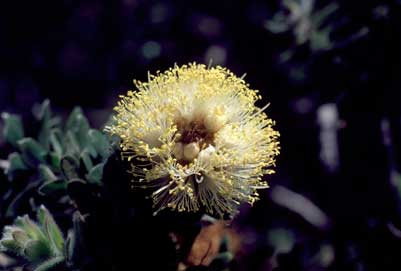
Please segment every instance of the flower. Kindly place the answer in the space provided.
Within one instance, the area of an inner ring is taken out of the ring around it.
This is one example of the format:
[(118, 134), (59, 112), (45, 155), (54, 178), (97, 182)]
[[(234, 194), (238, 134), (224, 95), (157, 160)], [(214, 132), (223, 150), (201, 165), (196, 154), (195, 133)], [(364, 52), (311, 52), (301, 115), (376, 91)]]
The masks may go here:
[(261, 176), (275, 172), (271, 169), (275, 164), (275, 158), (279, 152), (278, 138), (279, 133), (273, 129), (274, 122), (263, 112), (266, 107), (258, 108), (254, 103), (261, 98), (257, 91), (250, 89), (243, 79), (237, 77), (227, 69), (218, 66), (210, 68), (200, 64), (193, 63), (188, 65), (176, 66), (164, 72), (150, 75), (147, 82), (134, 81), (138, 91), (128, 91), (127, 96), (122, 96), (115, 109), (114, 123), (106, 127), (106, 131), (112, 135), (117, 135), (121, 140), (120, 145), (123, 158), (132, 161), (133, 187), (155, 187), (152, 195), (156, 212), (168, 207), (180, 211), (197, 211), (201, 208), (207, 213), (222, 217), (226, 214), (234, 215), (242, 202), (254, 203), (258, 198), (257, 189), (269, 187)]

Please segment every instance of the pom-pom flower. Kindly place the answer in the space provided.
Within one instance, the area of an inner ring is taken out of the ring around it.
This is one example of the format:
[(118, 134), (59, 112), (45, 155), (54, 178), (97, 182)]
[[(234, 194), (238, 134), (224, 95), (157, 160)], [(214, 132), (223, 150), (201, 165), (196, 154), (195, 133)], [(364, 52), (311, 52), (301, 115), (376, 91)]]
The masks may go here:
[(237, 77), (227, 69), (218, 66), (210, 68), (196, 63), (170, 69), (166, 72), (150, 75), (147, 82), (134, 81), (138, 91), (129, 91), (126, 96), (122, 96), (115, 109), (114, 123), (105, 128), (109, 133), (120, 137), (122, 157), (132, 162), (133, 187), (155, 187), (152, 195), (156, 212), (167, 207), (180, 211), (197, 211), (201, 209), (210, 214), (220, 216), (235, 214), (240, 203), (245, 202), (252, 203), (258, 199), (257, 189), (269, 187), (261, 176), (275, 172), (271, 168), (275, 162), (275, 157), (279, 152), (278, 139), (279, 133), (272, 128), (274, 122), (263, 112), (265, 108), (256, 108), (255, 103), (260, 97), (255, 90), (251, 90), (242, 78)]

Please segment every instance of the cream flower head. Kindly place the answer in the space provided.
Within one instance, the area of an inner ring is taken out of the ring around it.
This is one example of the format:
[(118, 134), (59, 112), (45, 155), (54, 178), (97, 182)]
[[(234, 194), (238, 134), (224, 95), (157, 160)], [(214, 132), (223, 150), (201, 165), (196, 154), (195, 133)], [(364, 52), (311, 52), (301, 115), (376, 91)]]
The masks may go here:
[(243, 202), (254, 203), (258, 198), (257, 189), (269, 187), (262, 179), (262, 175), (273, 173), (272, 167), (279, 152), (278, 133), (272, 127), (274, 123), (263, 111), (267, 107), (259, 108), (254, 105), (260, 97), (255, 90), (251, 90), (242, 78), (237, 77), (226, 69), (218, 66), (209, 68), (204, 65), (194, 63), (189, 65), (177, 66), (164, 72), (150, 75), (147, 82), (134, 81), (137, 91), (129, 91), (126, 96), (122, 96), (115, 109), (114, 123), (106, 128), (109, 133), (122, 139), (120, 145), (123, 158), (132, 161), (133, 187), (155, 187), (152, 195), (156, 212), (168, 207), (180, 211), (197, 211), (201, 208), (207, 213), (221, 217), (227, 214), (234, 215), (237, 211), (238, 205)]

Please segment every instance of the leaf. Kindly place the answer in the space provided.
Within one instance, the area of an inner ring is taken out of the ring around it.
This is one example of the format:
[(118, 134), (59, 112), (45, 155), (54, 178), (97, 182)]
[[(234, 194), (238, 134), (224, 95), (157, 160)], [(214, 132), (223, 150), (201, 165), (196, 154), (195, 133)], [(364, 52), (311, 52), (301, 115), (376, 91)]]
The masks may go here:
[(16, 254), (20, 254), (20, 248), (18, 244), (15, 240), (11, 239), (2, 239), (4, 240), (0, 240), (0, 251), (9, 251)]
[(37, 240), (30, 240), (25, 246), (23, 253), (25, 258), (32, 262), (38, 262), (51, 256), (51, 252), (48, 245), (45, 242)]
[(83, 148), (82, 152), (86, 152), (93, 158), (97, 158), (98, 156), (98, 154), (95, 148), (88, 142), (86, 146)]
[(63, 235), (57, 224), (55, 222), (52, 215), (50, 213), (43, 205), (39, 207), (38, 214), (37, 214), (39, 222), (44, 229), (47, 236), (52, 243), (53, 250), (56, 255), (60, 255), (62, 253), (64, 246), (64, 240)]
[(89, 151), (83, 151), (80, 156), (81, 161), (82, 161), (85, 166), (86, 170), (89, 171), (93, 168), (93, 164), (88, 152)]
[(79, 143), (75, 135), (72, 131), (67, 131), (64, 140), (64, 144), (66, 153), (69, 155), (75, 156), (79, 156), (80, 152), (80, 148)]
[(83, 148), (87, 145), (87, 140), (88, 130), (91, 128), (87, 119), (84, 115), (81, 108), (77, 107), (75, 108), (74, 108), (67, 121), (66, 126), (66, 130), (68, 131), (72, 131), (75, 135), (80, 147)]
[(74, 264), (73, 263), (73, 259), (75, 255), (75, 251), (76, 237), (75, 237), (76, 235), (73, 230), (72, 232), (71, 229), (68, 233), (66, 241), (65, 250), (64, 254), (66, 255), (67, 264), (70, 265)]
[(17, 217), (14, 222), (14, 224), (22, 229), (27, 233), (30, 238), (35, 239), (46, 240), (44, 233), (42, 231), (36, 223), (31, 220), (28, 216), (29, 215), (25, 215), (21, 217)]
[(70, 114), (66, 122), (66, 127), (64, 127), (68, 130), (71, 130), (75, 128), (77, 123), (77, 118), (78, 116), (83, 114), (82, 109), (79, 107), (75, 107)]
[(41, 145), (48, 150), (50, 146), (50, 134), (52, 126), (52, 124), (50, 121), (51, 112), (50, 109), (50, 104), (49, 100), (45, 100), (40, 107), (36, 117), (42, 122), (42, 126), (39, 132), (39, 134), (38, 138)]
[(17, 115), (6, 113), (2, 113), (1, 116), (4, 122), (3, 135), (4, 138), (7, 143), (9, 143), (14, 146), (17, 146), (17, 142), (24, 137), (24, 132), (22, 123), (21, 118)]
[(61, 157), (63, 153), (63, 147), (61, 143), (62, 141), (62, 133), (60, 129), (59, 129), (56, 128), (51, 130), (49, 139), (50, 141), (51, 146), (55, 153)]
[(52, 153), (49, 153), (50, 159), (50, 164), (54, 169), (59, 170), (61, 169), (60, 162), (61, 164), (61, 156), (58, 154), (54, 152), (50, 152)]
[(38, 168), (40, 177), (44, 180), (43, 181), (47, 183), (56, 181), (58, 179), (56, 175), (53, 172), (47, 165), (41, 164), (40, 164)]
[(65, 261), (65, 260), (64, 256), (58, 256), (49, 259), (43, 262), (34, 269), (33, 271), (48, 271), (53, 269), (57, 267)]
[(10, 181), (14, 179), (15, 173), (16, 171), (23, 170), (27, 170), (28, 168), (27, 166), (22, 159), (21, 155), (19, 153), (15, 152), (13, 153), (12, 153), (8, 156), (9, 166), (8, 166), (6, 174), (8, 175), (8, 178)]
[(101, 184), (101, 181), (103, 173), (104, 163), (100, 163), (92, 168), (86, 176), (87, 180), (92, 183)]
[(90, 144), (94, 147), (96, 151), (102, 158), (106, 158), (109, 154), (110, 150), (110, 144), (106, 135), (97, 130), (93, 129), (90, 129), (88, 133)]
[(47, 154), (47, 152), (37, 141), (32, 138), (24, 138), (20, 140), (17, 143), (22, 153), (22, 156), (25, 162), (29, 164), (30, 166), (35, 167), (38, 162), (45, 162), (45, 158)]
[(34, 105), (33, 110), (32, 109), (33, 114), (37, 120), (42, 121), (45, 119), (49, 120), (51, 115), (50, 104), (50, 103), (49, 99), (47, 99), (43, 101), (42, 104), (38, 104)]
[(67, 183), (65, 180), (59, 179), (58, 180), (47, 182), (40, 186), (38, 190), (39, 193), (45, 195), (50, 195), (57, 196), (61, 194), (58, 192), (63, 192), (65, 191), (67, 187)]
[(69, 262), (73, 263), (78, 261), (80, 257), (83, 257), (84, 250), (84, 246), (82, 234), (82, 226), (83, 220), (81, 215), (77, 210), (73, 215), (73, 230), (70, 231), (66, 242), (66, 252), (65, 254)]
[(78, 164), (76, 160), (71, 156), (67, 156), (69, 155), (65, 156), (64, 156), (61, 161), (61, 169), (63, 173), (67, 180), (71, 179), (78, 178), (78, 174), (77, 172), (78, 168)]

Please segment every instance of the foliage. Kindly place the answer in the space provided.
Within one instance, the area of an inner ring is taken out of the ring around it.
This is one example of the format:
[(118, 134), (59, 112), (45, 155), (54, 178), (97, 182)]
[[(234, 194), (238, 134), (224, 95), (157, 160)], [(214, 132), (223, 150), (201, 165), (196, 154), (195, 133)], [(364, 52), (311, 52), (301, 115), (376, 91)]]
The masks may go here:
[[(82, 227), (84, 220), (77, 208), (84, 213), (89, 212), (101, 186), (103, 167), (111, 149), (110, 141), (101, 131), (91, 128), (87, 119), (80, 108), (76, 107), (68, 117), (64, 124), (59, 116), (53, 116), (50, 109), (50, 104), (47, 100), (33, 108), (34, 122), (24, 127), (22, 119), (19, 115), (3, 113), (2, 117), (4, 124), (2, 132), (3, 137), (10, 150), (7, 160), (2, 160), (0, 164), (3, 170), (0, 176), (2, 184), (0, 188), (2, 203), (0, 207), (0, 224), (6, 224), (18, 214), (30, 209), (37, 212), (37, 223), (31, 220), (27, 215), (16, 218), (12, 226), (5, 226), (1, 246), (2, 250), (21, 258), (36, 271), (42, 271), (57, 268), (82, 268), (87, 262), (86, 255), (83, 244)], [(73, 227), (68, 233), (68, 237), (64, 238), (62, 232), (55, 222), (53, 217), (43, 205), (36, 207), (42, 203), (49, 204), (55, 210), (57, 215), (68, 227), (73, 223)], [(37, 131), (31, 131), (31, 127), (38, 127)]]
[(2, 204), (0, 215), (11, 218), (17, 211), (19, 206), (27, 202), (30, 198), (34, 198), (39, 196), (52, 198), (61, 204), (69, 203), (69, 198), (79, 201), (81, 195), (78, 190), (101, 186), (101, 179), (104, 162), (109, 153), (110, 145), (108, 138), (101, 132), (95, 129), (91, 129), (88, 121), (79, 106), (73, 110), (64, 124), (59, 116), (53, 116), (50, 109), (50, 104), (48, 100), (39, 105), (35, 106), (33, 112), (35, 124), (39, 128), (35, 135), (28, 135), (28, 129), (24, 127), (20, 116), (7, 113), (2, 114), (4, 124), (3, 138), (14, 150), (8, 155), (8, 159), (1, 164), (10, 184), (9, 191), (3, 193), (3, 202), (9, 204)]
[(22, 217), (17, 217), (13, 225), (4, 227), (2, 239), (0, 241), (0, 251), (8, 252), (24, 259), (28, 264), (35, 271), (60, 270), (61, 266), (68, 267), (74, 266), (74, 255), (77, 248), (77, 236), (79, 233), (78, 219), (74, 219), (75, 229), (71, 231), (66, 240), (62, 232), (51, 214), (44, 206), (40, 206), (37, 212), (37, 222), (35, 222), (26, 215)]

